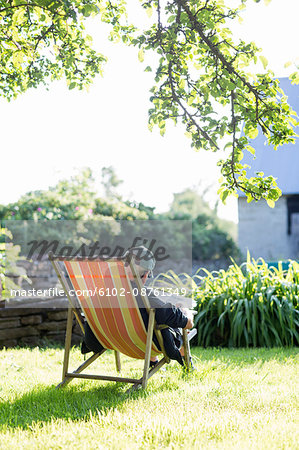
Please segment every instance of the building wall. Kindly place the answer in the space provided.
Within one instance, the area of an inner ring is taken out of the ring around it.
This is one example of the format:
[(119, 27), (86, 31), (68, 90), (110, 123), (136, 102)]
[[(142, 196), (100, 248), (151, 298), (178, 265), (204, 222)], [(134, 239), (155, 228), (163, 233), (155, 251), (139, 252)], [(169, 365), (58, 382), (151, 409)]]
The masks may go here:
[(287, 235), (287, 206), (286, 197), (282, 196), (276, 203), (275, 208), (271, 208), (263, 201), (247, 203), (246, 198), (240, 197), (238, 201), (239, 224), (238, 231), (238, 239), (241, 252), (246, 255), (248, 248), (253, 258), (263, 257), (266, 261), (273, 261), (291, 259), (299, 259), (299, 233), (298, 218), (296, 214), (292, 216), (292, 231), (291, 235)]

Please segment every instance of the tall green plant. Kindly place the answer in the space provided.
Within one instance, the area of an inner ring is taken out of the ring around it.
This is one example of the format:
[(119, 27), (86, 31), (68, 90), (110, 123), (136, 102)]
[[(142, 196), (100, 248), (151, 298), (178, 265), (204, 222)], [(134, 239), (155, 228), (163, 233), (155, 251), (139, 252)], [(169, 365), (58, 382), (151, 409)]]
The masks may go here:
[(282, 262), (278, 264), (278, 268), (270, 267), (261, 258), (256, 261), (248, 254), (246, 263), (238, 265), (234, 262), (227, 270), (214, 271), (210, 272), (202, 267), (193, 277), (185, 273), (177, 275), (172, 271), (159, 275), (152, 283), (152, 287), (173, 291), (180, 290), (182, 294), (186, 293), (193, 298), (197, 312), (195, 319), (195, 325), (198, 331), (198, 345), (205, 346), (226, 346), (230, 347), (291, 346), (299, 344), (299, 264), (295, 261), (290, 261), (288, 270), (283, 270)]
[(226, 271), (222, 270), (211, 273), (207, 271), (196, 290), (197, 314), (195, 321), (198, 331), (198, 343), (203, 346), (218, 345), (238, 347), (279, 346), (285, 346), (298, 345), (299, 341), (299, 264), (291, 260), (287, 271), (283, 271), (281, 263), (277, 268), (269, 267), (263, 259), (254, 260), (248, 255), (247, 262), (239, 266), (235, 263)]

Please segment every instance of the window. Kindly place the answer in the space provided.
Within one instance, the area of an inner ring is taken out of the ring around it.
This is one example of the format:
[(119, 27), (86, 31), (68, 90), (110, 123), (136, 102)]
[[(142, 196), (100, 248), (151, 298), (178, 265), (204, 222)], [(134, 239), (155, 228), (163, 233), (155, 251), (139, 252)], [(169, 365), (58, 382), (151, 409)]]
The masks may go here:
[(292, 195), (287, 198), (288, 221), (288, 227), (287, 231), (288, 235), (291, 235), (293, 231), (298, 231), (299, 227), (299, 195)]

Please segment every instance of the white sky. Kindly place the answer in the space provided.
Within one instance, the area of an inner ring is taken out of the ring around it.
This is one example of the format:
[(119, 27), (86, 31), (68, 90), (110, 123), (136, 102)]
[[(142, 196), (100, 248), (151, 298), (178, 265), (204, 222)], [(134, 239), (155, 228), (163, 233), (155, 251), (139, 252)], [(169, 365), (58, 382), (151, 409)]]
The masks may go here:
[[(104, 39), (103, 24), (97, 20), (90, 28), (89, 32), (94, 38), (95, 47), (109, 58), (103, 78), (98, 77), (88, 92), (68, 91), (64, 83), (53, 83), (48, 91), (41, 88), (29, 91), (10, 103), (0, 98), (1, 148), (1, 176), (0, 203), (5, 204), (15, 200), (28, 191), (48, 188), (60, 179), (73, 175), (77, 167), (91, 166), (100, 178), (101, 167), (113, 165), (120, 178), (124, 180), (122, 187), (122, 196), (156, 207), (158, 211), (166, 210), (172, 199), (172, 193), (200, 184), (204, 186), (213, 184), (214, 199), (219, 175), (216, 165), (217, 155), (206, 152), (195, 152), (191, 147), (182, 127), (169, 125), (165, 136), (161, 137), (158, 130), (149, 133), (147, 126), (147, 111), (150, 106), (148, 90), (152, 85), (153, 73), (144, 73), (144, 65), (137, 60), (137, 49), (109, 43)], [(273, 0), (267, 8), (263, 3), (256, 4), (249, 0), (242, 25), (236, 26), (234, 30), (247, 40), (254, 40), (258, 46), (263, 48), (263, 52), (277, 76), (287, 76), (293, 68), (284, 69), (284, 63), (299, 57), (298, 38), (299, 0)], [(230, 199), (225, 207), (221, 205), (219, 213), (222, 217), (237, 221), (236, 199)], [(128, 0), (132, 15), (146, 14), (136, 5), (138, 0)]]

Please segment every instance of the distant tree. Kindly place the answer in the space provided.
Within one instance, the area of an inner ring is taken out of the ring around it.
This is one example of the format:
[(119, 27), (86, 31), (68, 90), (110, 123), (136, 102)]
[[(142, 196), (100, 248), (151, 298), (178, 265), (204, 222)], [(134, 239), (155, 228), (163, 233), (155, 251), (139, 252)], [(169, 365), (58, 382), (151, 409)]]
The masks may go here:
[(204, 214), (200, 214), (192, 221), (192, 255), (194, 260), (214, 260), (223, 259), (230, 263), (231, 262), (230, 258), (236, 259), (241, 255), (235, 242), (230, 233), (229, 233), (223, 229), (221, 222), (219, 223), (215, 217)]
[(105, 197), (108, 199), (116, 199), (120, 200), (121, 199), (121, 195), (117, 192), (118, 187), (123, 183), (123, 180), (119, 179), (116, 173), (114, 168), (111, 166), (107, 167), (103, 167), (101, 173), (102, 171), (102, 184), (104, 188), (105, 192)]
[(147, 206), (141, 202), (133, 201), (126, 201), (125, 203), (132, 208), (135, 208), (141, 212), (145, 213), (147, 215), (148, 219), (155, 219), (158, 217), (154, 210), (157, 208), (153, 207)]
[(47, 190), (41, 190), (33, 191), (21, 196), (19, 200), (8, 205), (0, 205), (0, 219), (26, 220), (30, 219), (37, 220), (61, 220), (86, 219), (92, 217), (95, 200), (94, 180), (90, 168), (83, 168), (77, 175), (73, 176), (69, 179), (60, 180), (56, 185), (51, 187)]
[(197, 190), (190, 188), (188, 188), (181, 192), (173, 194), (173, 200), (170, 206), (169, 212), (176, 214), (189, 215), (193, 219), (197, 217), (201, 213), (205, 213), (211, 215), (215, 213), (210, 207), (208, 203), (204, 200), (203, 196), (198, 194)]
[(239, 255), (239, 251), (234, 239), (236, 224), (219, 218), (216, 213), (195, 189), (188, 188), (181, 192), (174, 194), (174, 198), (169, 210), (165, 215), (161, 215), (161, 217), (177, 220), (192, 220), (192, 256), (194, 260), (210, 260), (225, 259), (230, 262), (230, 257), (237, 258)]
[[(94, 179), (91, 169), (85, 168), (73, 177), (59, 181), (56, 185), (46, 190), (33, 191), (22, 196), (18, 201), (5, 205), (0, 205), (0, 222), (13, 232), (14, 243), (21, 243), (21, 254), (27, 254), (29, 248), (27, 244), (34, 239), (51, 241), (58, 240), (66, 245), (78, 245), (83, 243), (88, 244), (91, 236), (95, 236), (99, 239), (110, 239), (117, 227), (116, 220), (144, 220), (149, 218), (146, 212), (130, 206), (120, 200), (103, 198), (99, 197), (95, 192)], [(25, 222), (30, 220), (29, 229)], [(56, 221), (54, 226), (51, 226), (51, 221)]]
[(95, 183), (91, 168), (84, 168), (78, 174), (73, 176), (69, 179), (60, 180), (55, 186), (51, 187), (47, 190), (41, 190), (30, 192), (20, 197), (19, 201), (4, 205), (0, 205), (0, 220), (83, 220), (110, 217), (114, 219), (125, 219), (129, 217), (137, 219), (147, 219), (148, 216), (146, 212), (119, 200), (108, 198), (101, 198), (96, 194)]

